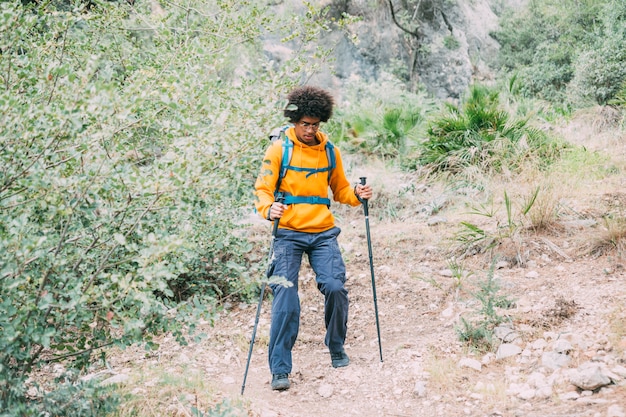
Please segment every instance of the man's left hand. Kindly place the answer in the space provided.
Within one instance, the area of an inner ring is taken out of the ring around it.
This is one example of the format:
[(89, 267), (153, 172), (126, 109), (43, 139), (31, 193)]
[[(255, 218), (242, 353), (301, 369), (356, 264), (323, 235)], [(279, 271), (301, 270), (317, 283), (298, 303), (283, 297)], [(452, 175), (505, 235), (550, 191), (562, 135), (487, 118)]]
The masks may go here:
[(355, 194), (361, 199), (367, 200), (371, 199), (371, 198), (373, 194), (371, 186), (368, 184), (363, 185), (361, 184), (357, 184), (355, 188)]

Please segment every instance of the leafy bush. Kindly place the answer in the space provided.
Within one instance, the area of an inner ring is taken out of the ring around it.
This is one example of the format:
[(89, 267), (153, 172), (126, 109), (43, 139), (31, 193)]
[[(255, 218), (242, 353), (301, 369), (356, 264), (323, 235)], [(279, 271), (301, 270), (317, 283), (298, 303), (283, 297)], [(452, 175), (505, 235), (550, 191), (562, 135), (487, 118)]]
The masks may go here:
[(406, 91), (398, 84), (387, 79), (379, 84), (362, 85), (354, 82), (346, 94), (344, 106), (338, 109), (336, 117), (329, 122), (328, 130), (334, 140), (350, 151), (376, 156), (385, 159), (399, 159), (400, 163), (406, 156), (410, 154), (422, 131), (427, 113), (432, 106), (432, 102), (422, 93), (411, 93)]
[(527, 10), (521, 13), (510, 13), (501, 18), (501, 29), (493, 34), (500, 44), (499, 64), (503, 69), (518, 71), (524, 93), (557, 103), (567, 100), (576, 105), (581, 106), (596, 103), (604, 104), (614, 96), (622, 80), (626, 77), (624, 73), (625, 61), (624, 52), (626, 12), (624, 2), (617, 0), (586, 1), (572, 0), (550, 0), (542, 2), (530, 2)]
[(500, 109), (498, 92), (483, 86), (474, 85), (470, 89), (469, 94), (459, 106), (447, 104), (443, 114), (432, 119), (429, 126), (427, 140), (421, 144), (421, 150), (417, 158), (418, 165), (428, 165), (435, 171), (445, 171), (457, 174), (472, 166), (487, 172), (501, 172), (505, 168), (512, 171), (519, 169), (527, 159), (541, 164), (548, 163), (558, 157), (562, 145), (551, 139), (543, 132), (530, 126), (527, 119), (514, 120), (506, 111)]
[[(169, 330), (184, 344), (188, 334), (193, 336), (198, 317), (210, 317), (218, 297), (238, 292), (242, 297), (256, 291), (258, 267), (249, 264), (251, 245), (238, 230), (241, 215), (250, 211), (252, 186), (265, 144), (258, 139), (283, 119), (274, 102), (311, 68), (302, 64), (296, 73), (266, 68), (257, 43), (263, 30), (272, 30), (265, 7), (250, 1), (191, 2), (178, 6), (138, 0), (134, 2), (32, 3), (17, 1), (0, 3), (0, 264), (0, 409), (15, 415), (38, 415), (47, 399), (66, 394), (45, 391), (34, 402), (28, 399), (24, 383), (38, 366), (59, 360), (68, 368), (82, 369), (92, 362), (91, 355), (105, 346), (143, 342), (153, 348), (153, 336)], [(280, 27), (294, 36), (308, 37), (322, 29), (317, 23), (300, 20)], [(292, 59), (305, 62), (301, 54)]]
[(626, 14), (626, 4), (621, 1), (610, 1), (604, 7), (599, 16), (600, 23), (597, 27), (598, 37), (593, 42), (588, 49), (581, 52), (576, 60), (574, 77), (568, 87), (568, 96), (570, 101), (579, 106), (601, 104), (603, 105), (615, 97), (626, 78)]
[(495, 264), (497, 262), (493, 261), (485, 279), (478, 283), (479, 289), (472, 294), (474, 298), (478, 301), (480, 306), (469, 319), (465, 317), (460, 317), (460, 325), (455, 326), (455, 330), (460, 341), (466, 343), (471, 347), (479, 351), (488, 351), (494, 348), (495, 343), (494, 336), (494, 328), (500, 324), (510, 320), (506, 315), (501, 315), (499, 310), (512, 308), (515, 303), (508, 296), (500, 294), (500, 287), (494, 276)]

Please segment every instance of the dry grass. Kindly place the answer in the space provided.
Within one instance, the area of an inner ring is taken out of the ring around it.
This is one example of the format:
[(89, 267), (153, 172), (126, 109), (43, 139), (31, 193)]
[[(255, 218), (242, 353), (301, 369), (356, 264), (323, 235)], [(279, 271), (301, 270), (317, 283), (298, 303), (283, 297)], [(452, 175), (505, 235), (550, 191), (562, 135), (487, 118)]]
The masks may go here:
[(613, 312), (608, 316), (607, 320), (609, 324), (610, 333), (609, 335), (611, 344), (618, 352), (622, 353), (626, 352), (626, 306), (621, 304), (616, 306)]
[(462, 378), (464, 374), (458, 366), (456, 361), (449, 357), (438, 354), (432, 351), (427, 357), (424, 366), (424, 370), (429, 374), (428, 382), (429, 388), (438, 394), (442, 394), (448, 391), (450, 386), (454, 386), (457, 390), (459, 387), (459, 383), (463, 381)]
[(117, 412), (111, 417), (150, 416), (187, 417), (191, 416), (202, 415), (210, 410), (221, 409), (242, 410), (246, 407), (241, 401), (231, 402), (225, 402), (208, 382), (207, 376), (200, 370), (196, 368), (189, 368), (179, 365), (174, 368), (158, 365), (146, 366), (133, 372), (131, 380), (118, 388), (118, 393), (125, 398)]
[(626, 248), (626, 218), (622, 217), (616, 218), (612, 218), (604, 217), (601, 221), (602, 227), (599, 231), (595, 233), (589, 241), (589, 245), (587, 249), (587, 254), (597, 257), (598, 256), (614, 255), (619, 258), (623, 258)]

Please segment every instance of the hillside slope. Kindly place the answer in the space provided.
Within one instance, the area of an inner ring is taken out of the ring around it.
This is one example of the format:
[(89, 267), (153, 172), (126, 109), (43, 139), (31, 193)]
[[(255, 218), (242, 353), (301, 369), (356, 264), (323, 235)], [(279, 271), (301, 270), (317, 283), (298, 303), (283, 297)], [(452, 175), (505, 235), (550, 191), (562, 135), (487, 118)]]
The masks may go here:
[[(300, 289), (302, 306), (301, 331), (295, 348), (291, 390), (273, 393), (266, 358), (270, 316), (270, 300), (264, 302), (244, 395), (240, 395), (256, 304), (229, 305), (214, 323), (201, 325), (209, 338), (182, 348), (168, 338), (161, 338), (159, 351), (147, 356), (141, 349), (125, 351), (110, 358), (111, 372), (126, 376), (127, 389), (137, 396), (144, 395), (153, 415), (187, 416), (192, 406), (205, 410), (223, 399), (240, 411), (218, 415), (283, 416), (502, 416), (561, 416), (618, 417), (626, 415), (626, 270), (623, 255), (623, 236), (615, 241), (618, 247), (602, 246), (608, 232), (602, 218), (611, 212), (623, 219), (626, 201), (624, 170), (625, 133), (618, 129), (599, 130), (584, 116), (560, 129), (566, 137), (585, 142), (588, 150), (602, 152), (615, 167), (608, 176), (581, 175), (574, 188), (563, 190), (560, 215), (554, 227), (538, 233), (528, 231), (520, 241), (499, 246), (494, 253), (500, 260), (492, 276), (499, 289), (491, 295), (514, 301), (510, 308), (499, 308), (496, 313), (507, 317), (491, 350), (479, 352), (460, 342), (457, 331), (480, 310), (481, 286), (490, 275), (491, 260), (485, 253), (453, 258), (456, 232), (461, 221), (479, 221), (468, 215), (468, 207), (483, 197), (469, 195), (373, 164), (349, 175), (355, 177), (366, 175), (377, 191), (370, 210), (373, 256), (382, 337), (383, 361), (379, 358), (364, 219), (359, 208), (336, 207), (338, 222), (343, 231), (340, 239), (347, 263), (350, 304), (349, 334), (346, 349), (352, 362), (348, 368), (333, 369), (323, 342), (323, 301), (308, 265), (303, 266)], [(255, 219), (246, 230), (252, 239), (264, 241), (270, 236), (267, 222)], [(490, 184), (494, 189), (533, 188), (534, 183), (516, 183), (520, 178)], [(170, 384), (175, 375), (186, 383)]]

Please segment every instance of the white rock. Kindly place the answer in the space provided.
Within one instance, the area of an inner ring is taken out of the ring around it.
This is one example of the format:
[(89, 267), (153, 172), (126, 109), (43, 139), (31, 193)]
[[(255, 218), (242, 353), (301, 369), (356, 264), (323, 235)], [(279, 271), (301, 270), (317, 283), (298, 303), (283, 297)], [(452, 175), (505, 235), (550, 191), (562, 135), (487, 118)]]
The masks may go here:
[(426, 382), (424, 381), (416, 381), (413, 392), (416, 396), (421, 397), (425, 397), (426, 395)]
[(607, 417), (626, 417), (626, 412), (625, 412), (623, 407), (617, 404), (616, 404), (609, 406), (607, 410)]
[(528, 387), (527, 388), (521, 391), (517, 396), (519, 398), (525, 400), (529, 400), (534, 398), (536, 390)]
[(573, 350), (573, 346), (572, 345), (569, 341), (563, 339), (559, 339), (555, 342), (554, 347), (554, 351), (558, 353), (566, 354), (572, 351)]
[(116, 384), (122, 384), (129, 380), (130, 376), (126, 374), (118, 374), (104, 380), (99, 384), (103, 386), (109, 385)]
[(541, 362), (543, 366), (552, 370), (556, 370), (563, 367), (567, 367), (572, 359), (567, 355), (556, 352), (544, 352), (541, 358)]
[(478, 360), (469, 358), (462, 358), (458, 363), (458, 367), (462, 368), (465, 367), (473, 369), (477, 371), (481, 371), (482, 367), (482, 364)]
[(498, 348), (496, 355), (496, 359), (499, 360), (518, 355), (523, 351), (519, 346), (512, 344), (506, 343), (502, 343)]
[(559, 399), (563, 401), (576, 400), (581, 396), (575, 391), (571, 391), (569, 392), (563, 393), (559, 395)]
[(617, 365), (613, 367), (612, 366), (611, 370), (613, 373), (621, 377), (622, 378), (626, 378), (626, 367), (624, 367), (620, 365)]
[(547, 399), (551, 398), (553, 394), (553, 390), (551, 386), (546, 385), (541, 387), (536, 390), (535, 395), (538, 398)]
[(527, 381), (527, 382), (531, 387), (538, 388), (550, 385), (546, 377), (543, 373), (539, 372), (534, 372), (528, 376)]
[(323, 398), (328, 398), (332, 396), (334, 392), (334, 387), (330, 384), (323, 384), (319, 387), (318, 392), (318, 394)]
[(604, 367), (600, 364), (592, 362), (588, 362), (583, 364), (576, 370), (570, 374), (570, 382), (574, 385), (583, 390), (591, 391), (611, 383), (611, 379), (607, 375)]
[(489, 352), (482, 357), (481, 362), (483, 365), (487, 365), (493, 361), (494, 359), (495, 361), (495, 354), (491, 352)]

